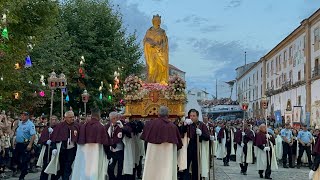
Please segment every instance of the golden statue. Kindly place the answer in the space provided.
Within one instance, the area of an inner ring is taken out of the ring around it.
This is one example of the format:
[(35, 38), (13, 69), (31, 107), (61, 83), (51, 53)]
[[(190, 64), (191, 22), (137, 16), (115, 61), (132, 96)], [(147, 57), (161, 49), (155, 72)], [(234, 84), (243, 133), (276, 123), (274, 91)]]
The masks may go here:
[(147, 67), (147, 73), (148, 73), (147, 77), (147, 82), (152, 83), (168, 84), (169, 72), (169, 68), (168, 45), (168, 39), (165, 32), (166, 31), (161, 28), (160, 29), (161, 20), (161, 16), (157, 15), (154, 15), (152, 20), (153, 26), (147, 30), (143, 43), (144, 45), (144, 51)]

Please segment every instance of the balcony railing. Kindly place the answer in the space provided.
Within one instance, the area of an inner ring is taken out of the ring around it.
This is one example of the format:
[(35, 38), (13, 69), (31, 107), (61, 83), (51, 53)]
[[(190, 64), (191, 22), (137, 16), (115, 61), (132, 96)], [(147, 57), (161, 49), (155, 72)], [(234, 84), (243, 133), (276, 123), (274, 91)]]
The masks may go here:
[(305, 84), (305, 80), (301, 80), (294, 83), (294, 85), (290, 79), (289, 81), (287, 81), (283, 83), (281, 88), (279, 89), (273, 89), (275, 88), (267, 89), (266, 92), (266, 96), (269, 97), (274, 95), (277, 94), (287, 91), (293, 88), (296, 88), (300, 86)]
[(315, 67), (312, 71), (312, 78), (320, 77), (320, 65), (319, 65)]

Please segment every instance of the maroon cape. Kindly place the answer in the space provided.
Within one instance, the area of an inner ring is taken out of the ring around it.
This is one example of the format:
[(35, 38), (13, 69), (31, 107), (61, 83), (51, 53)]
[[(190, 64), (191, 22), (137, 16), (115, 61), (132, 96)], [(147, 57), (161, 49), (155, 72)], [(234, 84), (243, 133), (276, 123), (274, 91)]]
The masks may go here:
[(215, 132), (214, 129), (215, 129), (214, 124), (209, 122), (207, 126), (208, 126), (208, 128), (210, 135), (215, 135), (214, 132)]
[(176, 144), (179, 150), (182, 146), (182, 142), (180, 134), (177, 126), (166, 118), (159, 118), (150, 121), (146, 123), (141, 136), (141, 139), (149, 143), (158, 144), (165, 143), (169, 143)]
[(318, 140), (317, 140), (315, 145), (313, 149), (313, 153), (317, 154), (315, 155), (320, 155), (320, 134), (318, 134)]
[(256, 146), (264, 145), (268, 144), (267, 143), (266, 133), (258, 132), (256, 135), (256, 137), (255, 142)]
[[(49, 134), (48, 130), (49, 126), (47, 127), (45, 127), (42, 131), (40, 137), (38, 141), (38, 144), (45, 144), (47, 141), (48, 140), (52, 138), (52, 136), (51, 134), (49, 138)], [(55, 132), (55, 127), (57, 126), (52, 126), (51, 129), (52, 127)]]
[[(262, 145), (266, 145), (267, 143), (266, 133), (258, 132), (255, 137), (255, 145), (258, 146)], [(269, 139), (275, 146), (275, 138), (274, 140), (273, 136), (270, 135), (270, 139)]]
[(223, 139), (224, 137), (225, 127), (221, 127), (221, 128), (218, 133), (217, 138), (219, 139)]
[(237, 129), (237, 130), (234, 136), (236, 136), (234, 138), (234, 142), (235, 142), (240, 145), (241, 145), (242, 139), (242, 129)]
[(195, 125), (194, 123), (188, 126), (186, 127), (188, 127), (187, 132), (188, 137), (191, 139), (196, 138), (196, 129), (197, 127), (195, 126), (198, 126), (198, 127), (202, 132), (202, 133), (199, 140), (201, 142), (203, 140), (208, 141), (210, 138), (210, 134), (208, 128), (203, 122), (199, 121), (198, 120), (197, 125)]
[(56, 126), (52, 134), (52, 139), (51, 137), (52, 142), (56, 142), (67, 141), (70, 135), (70, 129), (71, 131), (71, 141), (73, 142), (77, 142), (78, 140), (79, 128), (80, 130), (79, 124), (75, 122), (69, 125), (64, 121), (56, 125)]
[(123, 121), (121, 121), (123, 125), (123, 127), (121, 128), (117, 125), (114, 126), (113, 135), (112, 137), (109, 136), (108, 129), (110, 128), (111, 124), (111, 122), (110, 122), (105, 126), (105, 130), (107, 134), (109, 141), (108, 145), (113, 145), (117, 144), (121, 142), (124, 136), (125, 135), (126, 135), (131, 138), (131, 136), (132, 128), (127, 124)]
[(86, 123), (80, 126), (79, 137), (77, 142), (78, 144), (95, 143), (106, 145), (108, 145), (109, 141), (107, 134), (106, 130), (105, 132), (105, 127), (102, 125), (98, 119), (92, 118), (91, 120)]

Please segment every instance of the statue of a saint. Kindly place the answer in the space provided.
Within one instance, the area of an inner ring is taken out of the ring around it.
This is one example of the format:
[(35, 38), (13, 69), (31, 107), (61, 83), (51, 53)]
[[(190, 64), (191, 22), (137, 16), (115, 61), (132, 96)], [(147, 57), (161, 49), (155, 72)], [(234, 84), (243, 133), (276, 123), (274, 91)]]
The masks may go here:
[(154, 15), (152, 20), (153, 26), (147, 30), (143, 43), (144, 43), (144, 51), (147, 67), (147, 82), (152, 83), (168, 84), (169, 72), (169, 68), (168, 45), (168, 39), (165, 32), (166, 31), (161, 28), (160, 29), (161, 20), (161, 16), (157, 15)]

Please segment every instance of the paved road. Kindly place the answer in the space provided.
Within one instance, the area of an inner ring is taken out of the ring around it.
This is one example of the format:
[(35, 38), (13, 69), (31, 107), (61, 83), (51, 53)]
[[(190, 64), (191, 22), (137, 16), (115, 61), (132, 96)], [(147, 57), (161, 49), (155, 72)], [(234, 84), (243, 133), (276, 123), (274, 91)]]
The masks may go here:
[[(246, 176), (240, 174), (240, 168), (238, 164), (234, 162), (230, 161), (230, 166), (225, 167), (224, 165), (223, 167), (223, 162), (220, 160), (216, 160), (215, 158), (215, 180), (258, 180), (260, 179), (257, 171), (256, 170), (256, 165), (254, 164), (249, 164), (248, 171)], [(273, 171), (271, 175), (271, 177), (275, 180), (304, 180), (308, 179), (308, 176), (309, 170), (307, 167), (303, 167), (300, 169), (294, 168), (293, 170), (292, 168), (286, 169), (279, 167), (278, 171)], [(31, 173), (27, 175), (26, 180), (39, 180), (40, 173)], [(16, 180), (19, 178), (10, 178), (10, 180)], [(213, 175), (212, 173), (211, 180), (212, 180)], [(213, 172), (211, 169), (211, 173)]]
[[(246, 176), (240, 174), (240, 168), (238, 164), (234, 162), (230, 162), (230, 166), (225, 167), (224, 165), (223, 167), (223, 162), (220, 160), (215, 160), (215, 180), (258, 180), (260, 179), (255, 164), (249, 164), (248, 171)], [(301, 169), (294, 168), (290, 168), (286, 169), (281, 167), (276, 171), (272, 171), (271, 177), (275, 180), (307, 180), (310, 169), (306, 167), (301, 167)]]

